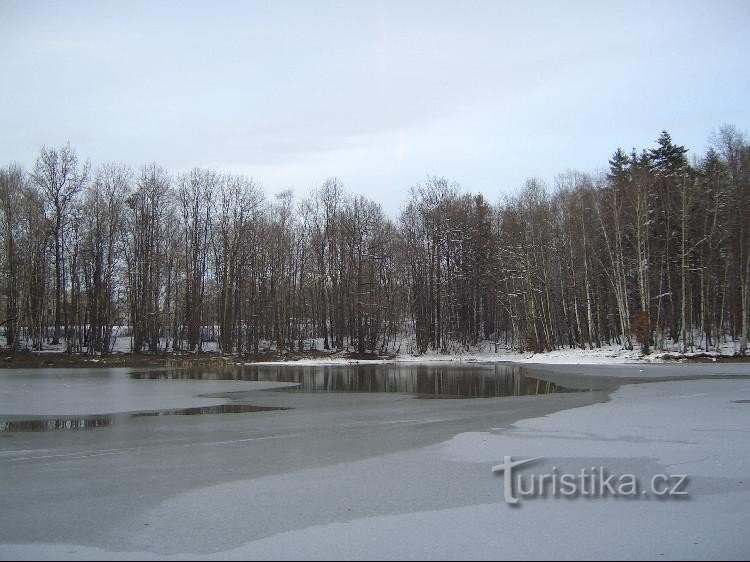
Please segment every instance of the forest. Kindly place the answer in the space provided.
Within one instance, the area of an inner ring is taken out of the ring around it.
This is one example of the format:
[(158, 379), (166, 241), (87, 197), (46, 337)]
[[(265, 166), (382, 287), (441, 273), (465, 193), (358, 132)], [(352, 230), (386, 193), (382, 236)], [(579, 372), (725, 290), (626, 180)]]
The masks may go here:
[(135, 170), (112, 162), (93, 167), (69, 145), (41, 148), (31, 170), (12, 163), (0, 170), (0, 320), (8, 350), (56, 349), (93, 355), (112, 353), (118, 339), (134, 353), (200, 352), (207, 348), (238, 355), (317, 349), (344, 349), (361, 354), (455, 352), (490, 342), (497, 348), (537, 352), (566, 348), (593, 349), (607, 344), (642, 350), (716, 351), (729, 342), (738, 354), (746, 354), (750, 324), (750, 146), (736, 126), (724, 126), (711, 136), (706, 154), (687, 159), (687, 150), (663, 131), (651, 148), (615, 151), (600, 173), (566, 171), (550, 184), (531, 178), (511, 195), (499, 185), (497, 203), (436, 175), (406, 190), (399, 217), (388, 217), (374, 200), (349, 192), (333, 177), (300, 198), (288, 191), (268, 198), (254, 179), (202, 168), (175, 175), (154, 162)]

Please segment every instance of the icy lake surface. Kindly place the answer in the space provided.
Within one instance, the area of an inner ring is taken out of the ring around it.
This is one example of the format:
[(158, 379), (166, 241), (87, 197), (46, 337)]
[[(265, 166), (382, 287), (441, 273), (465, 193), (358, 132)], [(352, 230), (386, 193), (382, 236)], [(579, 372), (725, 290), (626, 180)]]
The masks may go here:
[(274, 409), (242, 403), (225, 403), (240, 392), (283, 389), (292, 392), (401, 393), (423, 398), (488, 398), (547, 394), (567, 391), (563, 386), (524, 375), (520, 367), (503, 365), (461, 368), (446, 366), (395, 366), (380, 365), (304, 367), (236, 366), (150, 369), (134, 371), (127, 369), (33, 369), (10, 371), (2, 379), (0, 390), (0, 432), (77, 430), (104, 427), (141, 417), (175, 415), (242, 414)]
[[(0, 557), (93, 559), (152, 558), (504, 558), (543, 557), (568, 558), (748, 558), (750, 543), (745, 528), (750, 515), (750, 369), (747, 364), (615, 366), (411, 365), (378, 365), (181, 369), (4, 370), (0, 376), (0, 478)], [(532, 498), (517, 510), (504, 503), (502, 481), (490, 469), (507, 455), (544, 458), (538, 470), (565, 469), (604, 465), (614, 472), (631, 472), (645, 480), (658, 473), (690, 474), (688, 501)], [(112, 420), (81, 427), (53, 427), (61, 420)], [(12, 426), (23, 422), (46, 423), (52, 427)]]

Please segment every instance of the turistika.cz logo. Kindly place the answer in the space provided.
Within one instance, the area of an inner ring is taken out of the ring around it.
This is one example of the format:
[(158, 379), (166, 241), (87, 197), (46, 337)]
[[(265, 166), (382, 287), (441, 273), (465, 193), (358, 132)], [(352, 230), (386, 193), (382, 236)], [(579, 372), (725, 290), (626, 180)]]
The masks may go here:
[(652, 477), (648, 488), (641, 486), (637, 477), (632, 474), (611, 474), (603, 467), (586, 467), (576, 474), (559, 472), (557, 468), (553, 466), (552, 473), (523, 475), (517, 469), (540, 461), (543, 457), (514, 461), (511, 456), (504, 456), (504, 463), (491, 467), (494, 474), (502, 474), (504, 478), (504, 498), (507, 504), (519, 505), (519, 498), (530, 497), (545, 497), (560, 498), (591, 497), (595, 498), (612, 497), (647, 497), (651, 495), (661, 498), (684, 498), (688, 496), (686, 489), (688, 482), (688, 475), (674, 475), (658, 474)]

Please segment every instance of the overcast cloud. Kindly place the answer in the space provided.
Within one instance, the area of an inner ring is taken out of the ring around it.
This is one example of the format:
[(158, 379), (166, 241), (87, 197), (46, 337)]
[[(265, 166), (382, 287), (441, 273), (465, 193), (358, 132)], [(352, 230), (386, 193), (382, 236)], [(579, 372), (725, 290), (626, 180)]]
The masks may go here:
[(663, 128), (677, 141), (701, 153), (712, 130), (726, 122), (748, 130), (750, 2), (152, 2), (0, 2), (0, 154), (4, 165), (14, 160), (30, 168), (41, 144), (56, 145), (69, 141), (96, 165), (113, 159), (137, 166), (154, 159), (174, 172), (205, 166), (252, 175), (271, 193), (291, 187), (300, 195), (329, 176), (338, 176), (350, 190), (367, 194), (395, 214), (409, 187), (429, 174), (443, 175), (493, 199), (518, 187), (528, 175), (548, 179), (570, 167), (589, 171), (604, 166), (613, 149), (650, 146)]

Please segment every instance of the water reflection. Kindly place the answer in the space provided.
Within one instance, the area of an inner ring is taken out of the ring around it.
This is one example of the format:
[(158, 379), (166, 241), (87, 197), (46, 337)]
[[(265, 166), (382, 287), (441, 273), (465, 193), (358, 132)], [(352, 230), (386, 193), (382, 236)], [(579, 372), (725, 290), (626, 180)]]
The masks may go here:
[(131, 373), (131, 377), (137, 379), (181, 379), (257, 381), (295, 383), (297, 387), (282, 390), (289, 392), (320, 392), (403, 393), (425, 398), (487, 398), (546, 394), (569, 391), (557, 384), (526, 376), (522, 367), (503, 365), (460, 367), (453, 365), (359, 365), (334, 366), (255, 366), (251, 365), (231, 366), (200, 366)]
[(49, 431), (72, 430), (111, 426), (114, 422), (114, 416), (86, 416), (82, 417), (45, 418), (33, 419), (9, 420), (0, 421), (0, 432), (35, 431)]
[(39, 431), (54, 431), (77, 430), (93, 428), (106, 427), (135, 418), (144, 417), (180, 415), (232, 414), (277, 410), (283, 410), (288, 408), (267, 407), (239, 404), (226, 404), (212, 406), (157, 410), (106, 415), (43, 417), (28, 419), (22, 419), (0, 420), (0, 432)]
[[(554, 383), (527, 376), (522, 367), (507, 365), (427, 365), (381, 364), (375, 365), (359, 364), (327, 366), (264, 366), (242, 365), (226, 366), (216, 365), (146, 370), (129, 374), (130, 380), (163, 380), (168, 387), (170, 380), (179, 380), (256, 381), (290, 383), (294, 385), (276, 391), (309, 393), (324, 392), (379, 393), (399, 393), (424, 398), (488, 398), (550, 394), (571, 391)], [(116, 414), (49, 416), (0, 416), (0, 432), (41, 431), (67, 431), (106, 427), (135, 418), (143, 417), (177, 415), (233, 414), (286, 409), (233, 403), (214, 406), (140, 411)]]

